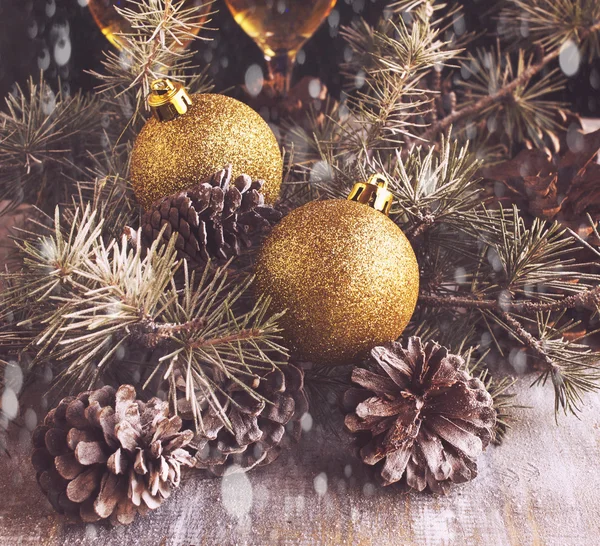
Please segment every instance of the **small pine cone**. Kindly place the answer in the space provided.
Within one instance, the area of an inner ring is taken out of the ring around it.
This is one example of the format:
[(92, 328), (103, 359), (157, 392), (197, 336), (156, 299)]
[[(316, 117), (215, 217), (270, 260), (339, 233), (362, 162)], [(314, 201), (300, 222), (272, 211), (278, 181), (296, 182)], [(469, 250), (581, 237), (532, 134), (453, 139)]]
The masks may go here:
[[(201, 405), (201, 424), (191, 446), (197, 450), (195, 454), (196, 467), (217, 476), (222, 476), (229, 467), (236, 465), (240, 471), (248, 471), (257, 466), (264, 466), (276, 460), (288, 440), (298, 440), (301, 431), (300, 420), (308, 410), (308, 403), (304, 388), (304, 372), (290, 363), (272, 371), (262, 378), (254, 377), (249, 387), (264, 399), (256, 399), (237, 383), (230, 381), (221, 387), (228, 396), (218, 395), (233, 430), (228, 430), (214, 408), (205, 401)], [(190, 402), (185, 400), (185, 382), (181, 376), (177, 378), (177, 386), (181, 393), (178, 402), (179, 411), (185, 419), (193, 420)]]
[(360, 447), (360, 457), (366, 465), (375, 465), (383, 486), (402, 481), (410, 488), (420, 491), (427, 489), (436, 493), (446, 493), (451, 484), (469, 481), (477, 475), (476, 459), (491, 441), (496, 419), (492, 398), (481, 381), (469, 375), (460, 356), (449, 354), (447, 349), (432, 342), (423, 345), (419, 337), (411, 337), (405, 350), (398, 342), (373, 349), (367, 368), (354, 368), (351, 380), (361, 388), (351, 388), (344, 394), (344, 406), (348, 412), (344, 421), (349, 431), (355, 434)]
[(38, 483), (56, 510), (86, 522), (107, 520), (114, 524), (131, 524), (137, 512), (144, 515), (150, 510), (158, 508), (180, 482), (181, 466), (193, 467), (194, 459), (185, 448), (193, 438), (192, 431), (180, 431), (182, 421), (179, 416), (169, 417), (168, 403), (155, 398), (146, 403), (136, 399), (135, 387), (124, 384), (117, 391), (107, 386), (95, 391), (84, 392), (75, 397), (64, 398), (46, 417), (44, 424), (37, 427), (33, 434), (33, 446), (32, 463), (37, 472)]
[(264, 203), (264, 197), (261, 191), (264, 181), (252, 181), (248, 175), (242, 175), (231, 181), (231, 165), (202, 181), (198, 185), (156, 201), (142, 217), (142, 242), (148, 248), (158, 238), (161, 229), (166, 226), (163, 236), (165, 242), (169, 241), (173, 233), (177, 233), (176, 246), (180, 257), (188, 259), (193, 263), (204, 263), (211, 259), (224, 260), (240, 254), (242, 248), (247, 248), (253, 245), (253, 238), (265, 235), (277, 221), (281, 220), (281, 213)]

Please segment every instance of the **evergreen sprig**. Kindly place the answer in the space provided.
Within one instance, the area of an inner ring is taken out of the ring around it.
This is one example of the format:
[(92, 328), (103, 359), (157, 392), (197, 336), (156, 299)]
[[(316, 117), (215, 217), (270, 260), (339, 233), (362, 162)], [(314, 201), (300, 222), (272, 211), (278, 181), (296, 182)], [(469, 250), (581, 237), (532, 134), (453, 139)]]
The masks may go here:
[(70, 181), (64, 175), (69, 170), (75, 170), (72, 165), (79, 164), (92, 153), (96, 153), (102, 149), (101, 133), (97, 129), (103, 125), (99, 99), (93, 96), (86, 96), (79, 92), (70, 96), (64, 94), (62, 89), (55, 93), (40, 75), (39, 83), (30, 78), (25, 89), (17, 86), (15, 93), (7, 96), (5, 100), (5, 110), (0, 112), (0, 199), (6, 199), (17, 205), (23, 202), (32, 202), (42, 206), (47, 202), (56, 203), (67, 198), (72, 188)]
[(535, 62), (533, 54), (526, 58), (525, 50), (519, 50), (514, 63), (509, 53), (502, 53), (499, 46), (496, 51), (479, 50), (463, 63), (463, 70), (470, 77), (461, 82), (466, 94), (466, 99), (463, 104), (468, 107), (489, 96), (499, 93), (514, 81), (522, 82), (503, 100), (487, 102), (485, 106), (477, 111), (475, 116), (465, 118), (467, 123), (476, 123), (480, 120), (484, 121), (489, 132), (502, 131), (510, 149), (514, 148), (514, 143), (531, 143), (542, 148), (546, 137), (555, 143), (555, 149), (559, 149), (557, 134), (561, 127), (561, 120), (565, 118), (564, 105), (547, 97), (563, 89), (565, 82), (561, 76), (558, 68), (549, 71), (533, 82), (520, 80), (521, 76), (532, 68)]
[(287, 362), (287, 352), (278, 342), (277, 316), (268, 315), (269, 300), (263, 299), (247, 308), (241, 298), (252, 280), (230, 282), (225, 269), (212, 269), (209, 264), (199, 280), (176, 257), (175, 238), (167, 245), (154, 244), (146, 254), (140, 246), (132, 247), (126, 237), (106, 241), (103, 232), (104, 219), (88, 205), (85, 209), (76, 208), (69, 220), (70, 228), (65, 230), (64, 220), (57, 208), (52, 231), (42, 236), (26, 232), (18, 243), (25, 268), (20, 272), (4, 275), (8, 285), (0, 316), (26, 317), (17, 322), (13, 320), (2, 329), (4, 351), (9, 354), (31, 354), (33, 368), (50, 363), (56, 372), (56, 388), (76, 391), (93, 388), (100, 380), (109, 382), (133, 365), (149, 383), (159, 371), (161, 378), (174, 384), (176, 372), (186, 376), (187, 396), (196, 402), (196, 410), (204, 400), (215, 406), (218, 413), (226, 420), (218, 394), (222, 379), (232, 380), (243, 386), (251, 396), (258, 397), (247, 378), (264, 374)]
[[(208, 91), (211, 86), (204, 71), (195, 76), (190, 75), (193, 64), (194, 52), (183, 47), (187, 42), (195, 39), (204, 40), (208, 39), (204, 32), (208, 28), (211, 13), (207, 12), (203, 21), (198, 6), (186, 7), (186, 3), (169, 0), (136, 0), (135, 7), (114, 7), (117, 12), (128, 24), (130, 31), (118, 33), (119, 42), (123, 45), (121, 51), (110, 50), (104, 53), (103, 72), (92, 72), (101, 82), (98, 88), (99, 92), (104, 94), (108, 103), (119, 104), (121, 113), (131, 115), (128, 121), (134, 124), (143, 115), (147, 108), (145, 98), (149, 95), (151, 82), (158, 78), (168, 77), (180, 81), (192, 80), (194, 91)], [(212, 2), (208, 0), (203, 9), (208, 9)]]
[(539, 44), (547, 50), (558, 50), (571, 42), (589, 62), (600, 55), (600, 5), (594, 0), (509, 0), (507, 5), (501, 13), (501, 20), (510, 36), (514, 35), (514, 29), (527, 28), (527, 41)]

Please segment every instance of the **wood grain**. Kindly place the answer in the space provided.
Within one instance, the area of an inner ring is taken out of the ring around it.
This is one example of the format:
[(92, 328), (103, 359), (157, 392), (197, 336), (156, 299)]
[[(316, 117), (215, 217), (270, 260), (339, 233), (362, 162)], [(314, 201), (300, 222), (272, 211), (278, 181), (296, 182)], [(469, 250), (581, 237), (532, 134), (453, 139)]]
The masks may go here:
[(393, 488), (377, 489), (341, 440), (315, 429), (306, 435), (295, 451), (272, 465), (245, 476), (235, 475), (220, 481), (189, 477), (178, 492), (157, 512), (127, 528), (108, 529), (97, 525), (67, 525), (51, 508), (37, 488), (34, 473), (28, 461), (29, 432), (24, 428), (12, 428), (10, 444), (11, 456), (0, 459), (0, 544), (8, 546), (29, 545), (132, 545), (147, 546), (253, 545), (454, 546), (598, 546), (600, 533), (600, 396), (589, 396), (580, 419), (560, 417), (558, 426), (553, 422), (552, 391), (540, 388), (529, 389), (525, 378), (518, 390), (518, 401), (532, 409), (519, 410), (522, 420), (503, 446), (489, 449), (480, 461), (480, 475), (474, 482), (455, 488), (448, 497), (440, 498), (417, 494), (405, 495)]

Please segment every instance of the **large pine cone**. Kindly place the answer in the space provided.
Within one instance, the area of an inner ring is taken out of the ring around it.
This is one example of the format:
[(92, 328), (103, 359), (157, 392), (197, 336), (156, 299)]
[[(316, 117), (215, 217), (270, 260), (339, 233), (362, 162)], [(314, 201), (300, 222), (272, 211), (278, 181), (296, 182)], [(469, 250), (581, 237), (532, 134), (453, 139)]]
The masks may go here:
[(44, 424), (37, 427), (33, 434), (34, 451), (31, 460), (37, 472), (38, 483), (57, 511), (87, 522), (108, 520), (115, 524), (130, 524), (135, 518), (136, 513), (145, 514), (150, 510), (158, 508), (174, 487), (179, 486), (181, 465), (192, 467), (195, 461), (186, 448), (194, 436), (191, 431), (180, 432), (182, 421), (179, 416), (169, 417), (168, 403), (155, 398), (146, 403), (136, 399), (135, 387), (125, 385), (116, 390), (108, 386), (63, 399), (58, 406), (47, 414)]
[(351, 388), (344, 394), (344, 406), (350, 411), (345, 420), (346, 426), (355, 436), (361, 447), (360, 456), (367, 465), (375, 465), (381, 482), (387, 485), (403, 480), (408, 487), (421, 491), (427, 488), (436, 493), (446, 493), (451, 483), (461, 483), (473, 479), (477, 474), (476, 460), (491, 440), (496, 418), (492, 398), (481, 381), (468, 375), (461, 356), (449, 354), (447, 349), (432, 342), (423, 345), (419, 337), (411, 337), (405, 350), (400, 343), (392, 343), (387, 346), (373, 348), (367, 368), (354, 368), (351, 380), (361, 388)]
[(239, 255), (242, 249), (252, 246), (254, 238), (262, 236), (268, 232), (273, 224), (281, 219), (281, 213), (275, 209), (264, 204), (264, 197), (261, 192), (264, 181), (252, 181), (248, 175), (242, 175), (231, 181), (231, 165), (205, 179), (192, 188), (166, 197), (155, 202), (142, 218), (142, 237), (144, 245), (149, 247), (159, 235), (162, 227), (166, 225), (163, 237), (165, 243), (169, 241), (173, 233), (177, 233), (176, 246), (180, 257), (186, 258), (194, 263), (204, 263), (211, 259), (225, 259)]
[[(286, 441), (299, 438), (301, 429), (300, 420), (308, 410), (308, 404), (304, 388), (304, 372), (292, 365), (288, 364), (261, 377), (254, 377), (249, 387), (263, 399), (252, 397), (244, 388), (234, 381), (229, 381), (221, 387), (228, 395), (218, 394), (219, 398), (231, 425), (231, 430), (225, 427), (222, 418), (206, 400), (201, 401), (201, 415), (199, 420), (198, 431), (192, 443), (195, 450), (196, 467), (217, 476), (222, 476), (228, 468), (234, 465), (241, 471), (248, 471), (255, 467), (270, 464), (278, 457)], [(184, 397), (185, 385), (183, 378), (179, 377), (176, 382), (181, 394), (178, 403), (180, 414), (192, 424), (193, 417), (190, 403)]]

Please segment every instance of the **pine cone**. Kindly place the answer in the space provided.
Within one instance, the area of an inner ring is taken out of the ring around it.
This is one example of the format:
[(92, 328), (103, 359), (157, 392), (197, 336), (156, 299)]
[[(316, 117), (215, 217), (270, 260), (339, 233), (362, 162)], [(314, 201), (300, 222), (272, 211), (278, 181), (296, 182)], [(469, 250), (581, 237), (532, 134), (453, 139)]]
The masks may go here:
[(166, 197), (155, 202), (142, 218), (142, 242), (148, 248), (158, 236), (163, 226), (167, 225), (163, 234), (163, 240), (168, 243), (173, 233), (177, 233), (176, 247), (180, 257), (188, 259), (193, 263), (204, 263), (211, 259), (226, 259), (240, 254), (242, 247), (251, 247), (255, 236), (261, 236), (270, 231), (272, 225), (281, 219), (281, 213), (271, 207), (264, 204), (264, 198), (261, 192), (264, 181), (252, 181), (248, 175), (241, 175), (231, 183), (231, 165), (204, 180), (194, 187)]
[(600, 213), (600, 188), (597, 182), (600, 175), (600, 166), (596, 160), (600, 149), (600, 130), (586, 135), (573, 130), (572, 137), (574, 144), (559, 154), (552, 156), (546, 151), (537, 149), (521, 151), (514, 159), (481, 170), (483, 175), (489, 182), (502, 182), (507, 190), (507, 195), (498, 200), (504, 205), (515, 203), (523, 210), (528, 210), (532, 216), (547, 219), (556, 219), (577, 231), (585, 219), (585, 214), (589, 213), (595, 219)]
[(350, 412), (345, 419), (346, 427), (353, 433), (361, 446), (360, 456), (366, 465), (375, 465), (382, 484), (387, 485), (403, 480), (408, 487), (420, 491), (428, 488), (433, 492), (446, 493), (451, 483), (461, 483), (473, 479), (477, 474), (476, 459), (491, 440), (496, 417), (492, 399), (481, 381), (470, 376), (464, 368), (464, 361), (460, 356), (449, 354), (447, 349), (432, 342), (423, 345), (419, 337), (411, 337), (405, 350), (398, 342), (372, 349), (368, 368), (354, 368), (351, 380), (362, 388), (349, 388), (344, 397), (344, 406)]
[(156, 509), (170, 494), (171, 488), (179, 486), (181, 466), (193, 466), (195, 460), (185, 448), (194, 437), (191, 431), (180, 431), (182, 422), (180, 416), (168, 417), (168, 403), (155, 398), (146, 403), (136, 399), (135, 387), (125, 384), (116, 391), (107, 386), (95, 391), (84, 392), (75, 397), (64, 398), (46, 417), (44, 424), (37, 427), (33, 434), (34, 451), (32, 455), (32, 463), (37, 472), (38, 483), (57, 511), (88, 522), (108, 520), (114, 524), (130, 524), (137, 513), (144, 515), (150, 510)]
[[(255, 377), (249, 386), (265, 400), (258, 400), (250, 395), (243, 387), (232, 381), (222, 386), (223, 390), (229, 396), (219, 395), (220, 401), (225, 410), (232, 427), (231, 431), (224, 426), (222, 418), (207, 401), (203, 401), (200, 430), (191, 444), (195, 449), (196, 467), (217, 476), (222, 476), (229, 466), (236, 465), (244, 471), (272, 463), (279, 455), (285, 442), (291, 439), (298, 439), (301, 431), (300, 419), (308, 410), (308, 404), (304, 389), (304, 372), (288, 363), (280, 369), (272, 371), (262, 378)], [(177, 386), (181, 393), (178, 402), (178, 408), (183, 418), (189, 420), (190, 428), (194, 426), (190, 403), (185, 398), (185, 380), (180, 375), (177, 379)]]

